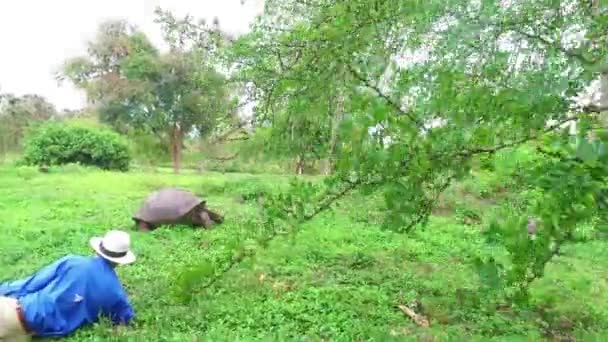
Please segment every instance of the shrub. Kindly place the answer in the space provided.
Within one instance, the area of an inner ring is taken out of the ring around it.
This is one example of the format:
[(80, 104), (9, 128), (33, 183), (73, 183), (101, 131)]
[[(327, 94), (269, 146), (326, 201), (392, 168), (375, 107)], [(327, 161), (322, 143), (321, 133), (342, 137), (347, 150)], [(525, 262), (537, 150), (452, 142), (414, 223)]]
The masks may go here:
[(48, 123), (38, 127), (29, 134), (25, 146), (24, 163), (31, 165), (58, 165), (74, 163), (99, 167), (106, 170), (115, 170), (124, 171), (128, 170), (131, 158), (127, 143), (120, 135), (106, 128), (94, 128), (62, 123)]

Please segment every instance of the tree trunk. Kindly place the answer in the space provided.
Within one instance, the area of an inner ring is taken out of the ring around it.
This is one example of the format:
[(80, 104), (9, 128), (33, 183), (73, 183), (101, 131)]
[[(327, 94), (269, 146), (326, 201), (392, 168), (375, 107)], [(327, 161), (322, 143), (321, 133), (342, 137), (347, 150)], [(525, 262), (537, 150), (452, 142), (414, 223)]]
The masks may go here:
[(592, 12), (593, 15), (596, 16), (600, 14), (601, 14), (600, 0), (591, 0), (590, 5)]
[(330, 175), (335, 169), (338, 140), (338, 133), (340, 125), (343, 119), (344, 107), (344, 97), (342, 93), (339, 93), (336, 99), (336, 108), (332, 120), (330, 142), (328, 158), (325, 162), (323, 173), (326, 175)]
[(329, 148), (329, 152), (326, 159), (323, 162), (323, 168), (322, 173), (325, 175), (330, 175), (334, 171), (336, 162), (337, 142), (337, 126), (339, 123), (339, 114), (334, 116), (331, 131), (330, 143)]
[(304, 157), (301, 153), (300, 155), (298, 155), (296, 163), (296, 174), (298, 175), (302, 175), (304, 172)]
[(172, 127), (170, 138), (170, 150), (172, 159), (173, 169), (175, 174), (179, 174), (181, 167), (182, 151), (183, 137), (183, 133), (180, 128), (177, 124)]
[(599, 80), (600, 84), (599, 90), (598, 107), (603, 109), (604, 108), (608, 108), (608, 72), (603, 72), (600, 76)]

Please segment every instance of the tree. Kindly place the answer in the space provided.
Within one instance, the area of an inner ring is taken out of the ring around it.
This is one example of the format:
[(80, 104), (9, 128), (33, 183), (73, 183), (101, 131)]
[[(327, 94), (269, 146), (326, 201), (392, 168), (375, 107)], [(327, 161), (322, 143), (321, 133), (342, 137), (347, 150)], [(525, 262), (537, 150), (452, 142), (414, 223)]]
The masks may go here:
[[(466, 172), (468, 161), (476, 154), (489, 152), (535, 138), (545, 132), (548, 119), (563, 122), (580, 120), (571, 116), (569, 99), (561, 95), (574, 96), (596, 73), (591, 69), (598, 63), (577, 58), (575, 53), (557, 47), (543, 37), (560, 35), (558, 31), (576, 23), (550, 12), (556, 8), (547, 1), (504, 9), (493, 2), (484, 1), (476, 8), (458, 2), (402, 3), (380, 1), (371, 5), (366, 2), (336, 3), (323, 1), (307, 2), (308, 7), (301, 2), (277, 3), (270, 1), (267, 6), (291, 11), (297, 7), (306, 6), (306, 23), (297, 21), (287, 29), (269, 29), (262, 21), (257, 28), (265, 38), (254, 40), (248, 51), (257, 51), (255, 62), (242, 61), (244, 71), (256, 82), (260, 93), (266, 94), (271, 105), (279, 104), (287, 108), (318, 97), (327, 84), (344, 84), (350, 103), (345, 104), (353, 137), (343, 149), (347, 161), (341, 171), (352, 172), (352, 162), (369, 161), (371, 149), (376, 158), (387, 158), (392, 151), (407, 152), (411, 167), (436, 162), (425, 166), (422, 171), (434, 166), (419, 183), (442, 184), (445, 179)], [(386, 73), (393, 65), (396, 52), (423, 48), (424, 43), (430, 60), (411, 67), (405, 72)], [(393, 137), (391, 147), (377, 146), (385, 141), (366, 134), (369, 127), (382, 126), (382, 137)], [(527, 51), (506, 52), (499, 44), (498, 39), (512, 39), (512, 45), (525, 44)], [(406, 176), (415, 178), (402, 161), (389, 169), (395, 172), (390, 178)], [(374, 160), (367, 170), (357, 170), (365, 176), (385, 176), (376, 168), (381, 160)], [(586, 9), (579, 6), (572, 17), (590, 23), (599, 21), (586, 14)], [(428, 130), (430, 122), (438, 119), (448, 123), (442, 127)], [(601, 56), (602, 51), (590, 44), (587, 49), (590, 54)], [(550, 18), (541, 24), (533, 16), (541, 14)], [(404, 18), (417, 24), (415, 28), (403, 26)], [(518, 70), (512, 65), (516, 58), (520, 60)], [(413, 192), (424, 197), (421, 188)], [(448, 28), (434, 28), (441, 23)], [(522, 58), (527, 58), (529, 63), (521, 63)], [(582, 68), (571, 70), (573, 64)], [(451, 157), (440, 160), (439, 155)], [(405, 100), (413, 103), (406, 107)]]
[(141, 129), (153, 132), (160, 139), (167, 141), (173, 162), (174, 171), (178, 173), (181, 167), (181, 154), (185, 135), (195, 133), (202, 135), (206, 134), (215, 127), (218, 116), (228, 111), (228, 98), (224, 85), (224, 77), (211, 66), (205, 63), (206, 54), (204, 49), (187, 45), (188, 37), (184, 34), (178, 34), (177, 42), (173, 41), (174, 26), (164, 26), (165, 38), (171, 47), (169, 52), (163, 54), (153, 47), (144, 34), (122, 22), (109, 22), (101, 25), (97, 39), (89, 44), (88, 56), (70, 60), (65, 65), (63, 74), (77, 85), (86, 90), (90, 100), (94, 102), (102, 120), (111, 124), (119, 130)]
[(87, 55), (72, 58), (66, 61), (57, 75), (58, 80), (63, 81), (67, 80), (72, 82), (76, 87), (85, 90), (90, 107), (98, 112), (102, 121), (110, 123), (118, 130), (124, 132), (129, 129), (119, 118), (132, 116), (136, 120), (136, 115), (131, 115), (129, 106), (137, 107), (140, 103), (135, 99), (141, 92), (140, 85), (132, 82), (124, 76), (123, 65), (127, 57), (131, 56), (145, 60), (158, 55), (158, 51), (143, 33), (133, 26), (122, 20), (111, 20), (100, 24), (96, 37), (87, 43)]
[[(511, 300), (525, 305), (529, 283), (543, 274), (545, 266), (571, 237), (577, 222), (590, 217), (607, 218), (598, 209), (605, 200), (608, 159), (604, 147), (608, 137), (596, 114), (596, 106), (584, 106), (572, 101), (591, 81), (608, 73), (605, 39), (608, 33), (605, 8), (586, 1), (557, 2), (553, 1), (388, 1), (282, 1), (267, 0), (265, 14), (235, 55), (242, 77), (255, 85), (255, 100), (262, 101), (256, 114), (281, 135), (286, 123), (308, 121), (312, 125), (301, 125), (300, 136), (326, 130), (334, 111), (321, 108), (314, 99), (325, 99), (327, 89), (338, 89), (343, 100), (341, 134), (336, 152), (338, 162), (334, 173), (321, 185), (297, 181), (291, 190), (266, 200), (265, 222), (270, 240), (282, 226), (311, 219), (351, 193), (382, 194), (387, 208), (385, 226), (400, 232), (407, 232), (426, 223), (439, 194), (454, 181), (467, 175), (476, 158), (527, 144), (538, 150), (538, 159), (518, 171), (524, 187), (533, 189), (537, 195), (517, 211), (507, 212), (488, 229), (488, 237), (513, 253), (510, 260), (481, 260), (477, 265), (487, 284), (496, 289)], [(299, 144), (294, 140), (283, 140), (294, 153), (305, 153), (308, 144)], [(533, 234), (527, 232), (528, 217), (537, 217)], [(563, 128), (569, 123), (578, 123), (574, 136)], [(275, 109), (288, 117), (273, 117)], [(594, 142), (588, 139), (590, 130), (594, 132)], [(570, 39), (578, 35), (585, 39)], [(231, 260), (231, 266), (241, 258)]]
[(224, 89), (224, 77), (212, 69), (202, 68), (196, 54), (188, 52), (174, 52), (160, 57), (152, 61), (152, 68), (144, 67), (136, 60), (126, 59), (124, 71), (128, 79), (139, 84), (142, 89), (132, 101), (138, 107), (132, 108), (129, 117), (122, 117), (123, 121), (132, 123), (136, 120), (158, 134), (163, 134), (168, 137), (175, 172), (179, 172), (181, 161), (181, 151), (185, 135), (194, 131), (201, 135), (207, 134), (215, 127), (217, 118), (227, 110), (228, 99)]
[[(230, 59), (238, 68), (238, 72), (233, 79), (253, 84), (253, 89), (250, 93), (251, 100), (259, 102), (255, 112), (255, 120), (258, 125), (271, 124), (273, 129), (267, 136), (263, 149), (257, 152), (296, 158), (296, 173), (301, 174), (306, 160), (335, 159), (339, 125), (342, 123), (344, 103), (347, 99), (341, 74), (322, 79), (311, 88), (309, 84), (298, 82), (303, 80), (289, 74), (296, 68), (301, 68), (300, 72), (306, 72), (307, 69), (314, 70), (324, 63), (335, 64), (335, 61), (325, 60), (297, 53), (292, 55), (289, 48), (274, 42), (273, 31), (265, 25), (263, 28), (241, 38), (236, 41), (231, 52)], [(328, 171), (334, 168), (333, 164), (327, 166)]]
[(57, 112), (54, 106), (43, 97), (35, 94), (27, 94), (19, 97), (12, 94), (0, 94), (0, 146), (2, 151), (20, 148), (19, 147), (26, 131), (31, 125), (48, 120), (56, 116)]

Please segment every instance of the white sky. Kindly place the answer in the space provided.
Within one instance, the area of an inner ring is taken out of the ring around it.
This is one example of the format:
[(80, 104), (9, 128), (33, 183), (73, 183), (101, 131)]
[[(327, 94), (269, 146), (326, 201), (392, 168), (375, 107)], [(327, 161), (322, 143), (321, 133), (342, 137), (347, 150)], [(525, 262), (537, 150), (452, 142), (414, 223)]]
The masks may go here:
[(0, 91), (22, 95), (28, 93), (40, 94), (56, 105), (58, 111), (64, 108), (79, 109), (84, 103), (84, 96), (67, 82), (59, 86), (54, 79), (54, 72), (66, 58), (84, 54), (87, 41), (93, 38), (99, 24), (106, 19), (123, 18), (136, 25), (145, 32), (156, 45), (160, 46), (162, 41), (158, 25), (154, 23), (154, 9), (159, 6), (179, 16), (190, 14), (197, 18), (205, 18), (210, 20), (217, 15), (223, 30), (237, 34), (247, 32), (250, 24), (261, 11), (263, 2), (258, 0), (249, 0), (242, 4), (240, 0), (0, 0)]

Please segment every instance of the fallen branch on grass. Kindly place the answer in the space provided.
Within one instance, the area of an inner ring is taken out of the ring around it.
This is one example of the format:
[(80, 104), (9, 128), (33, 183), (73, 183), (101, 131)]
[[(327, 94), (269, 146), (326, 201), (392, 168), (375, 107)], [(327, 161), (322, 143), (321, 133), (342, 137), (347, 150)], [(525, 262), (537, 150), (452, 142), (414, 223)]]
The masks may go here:
[(429, 321), (423, 316), (418, 314), (411, 309), (405, 305), (398, 305), (398, 308), (406, 315), (411, 318), (414, 322), (420, 326), (424, 327), (428, 327), (429, 325)]

